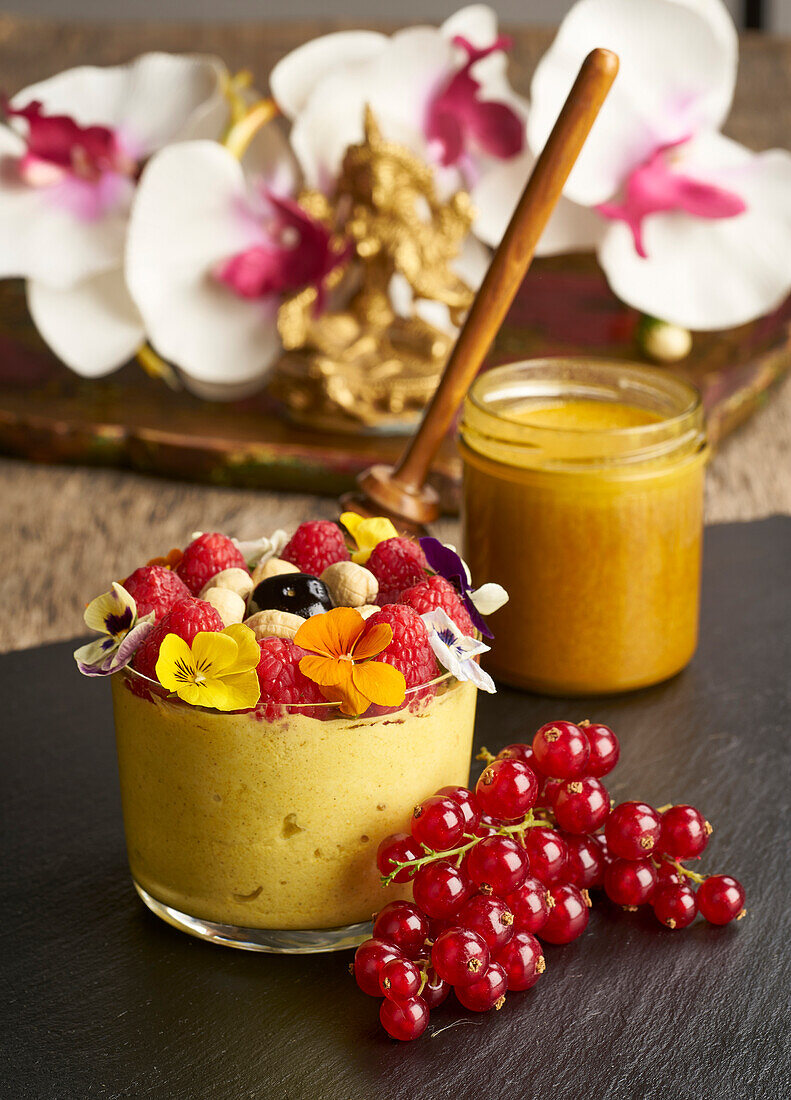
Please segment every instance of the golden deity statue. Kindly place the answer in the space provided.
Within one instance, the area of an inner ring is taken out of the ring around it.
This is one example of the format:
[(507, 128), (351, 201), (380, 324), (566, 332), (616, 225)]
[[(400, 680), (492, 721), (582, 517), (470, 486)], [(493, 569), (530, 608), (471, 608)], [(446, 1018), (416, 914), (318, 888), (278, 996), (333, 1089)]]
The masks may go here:
[(317, 311), (318, 290), (311, 286), (283, 301), (277, 322), (286, 352), (275, 373), (271, 388), (296, 418), (330, 428), (391, 427), (414, 420), (433, 394), (454, 338), (419, 314), (422, 302), (443, 306), (454, 325), (458, 325), (472, 301), (472, 289), (451, 269), (473, 220), (469, 195), (460, 191), (444, 202), (437, 197), (432, 168), (403, 146), (384, 139), (369, 107), (365, 112), (364, 141), (347, 149), (334, 194), (329, 198), (316, 191), (302, 191), (298, 202), (333, 231), (338, 250), (350, 242), (348, 262), (336, 268), (327, 281), (324, 308)]

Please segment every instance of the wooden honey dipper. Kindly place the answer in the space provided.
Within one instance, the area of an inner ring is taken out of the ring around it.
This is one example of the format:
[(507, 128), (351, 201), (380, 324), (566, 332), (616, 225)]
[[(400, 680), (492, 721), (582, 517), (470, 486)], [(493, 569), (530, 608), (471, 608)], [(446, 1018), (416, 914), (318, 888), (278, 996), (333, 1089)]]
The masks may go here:
[(426, 482), (434, 458), (501, 325), (532, 260), (538, 242), (620, 67), (617, 56), (607, 49), (594, 49), (585, 59), (544, 148), (536, 162), (518, 204), (468, 314), (451, 353), (438, 386), (419, 427), (396, 466), (375, 465), (358, 476), (358, 491), (341, 498), (343, 508), (365, 515), (387, 515), (400, 527), (415, 530), (436, 519), (440, 512), (438, 495)]

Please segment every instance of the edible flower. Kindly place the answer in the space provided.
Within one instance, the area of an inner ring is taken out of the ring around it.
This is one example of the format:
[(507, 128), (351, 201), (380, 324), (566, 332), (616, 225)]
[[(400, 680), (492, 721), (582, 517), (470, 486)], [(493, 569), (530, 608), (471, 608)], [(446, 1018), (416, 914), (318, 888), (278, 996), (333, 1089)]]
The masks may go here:
[(265, 562), (274, 557), (279, 557), (288, 542), (289, 537), (286, 531), (278, 528), (271, 536), (248, 541), (233, 539), (231, 540), (243, 556), (249, 568), (253, 568), (257, 565)]
[(158, 556), (151, 559), (146, 563), (149, 566), (160, 566), (172, 570), (176, 568), (183, 556), (183, 551), (178, 548), (172, 548), (165, 556)]
[(475, 626), (486, 637), (493, 637), (482, 616), (490, 614), (497, 610), (507, 602), (509, 597), (505, 589), (500, 584), (488, 583), (476, 589), (472, 588), (470, 572), (465, 562), (452, 546), (447, 545), (432, 537), (424, 537), (419, 540), (430, 568), (452, 583), (457, 588)]
[(189, 705), (206, 707), (221, 711), (233, 711), (249, 709), (258, 702), (261, 691), (256, 669), (260, 656), (260, 650), (253, 631), (243, 624), (235, 623), (220, 632), (198, 632), (191, 645), (177, 635), (170, 632), (163, 640), (155, 669), (157, 677), (162, 685)]
[(80, 672), (87, 676), (102, 676), (114, 673), (127, 665), (153, 625), (154, 617), (153, 612), (138, 619), (136, 602), (120, 583), (114, 582), (111, 590), (102, 594), (89, 603), (84, 614), (84, 621), (90, 629), (98, 632), (104, 636), (76, 649), (74, 656)]
[(369, 624), (355, 608), (339, 607), (323, 614), (315, 615), (305, 621), (294, 637), (295, 644), (310, 652), (300, 660), (300, 671), (318, 685), (323, 696), (330, 701), (340, 702), (341, 713), (351, 716), (363, 714), (371, 704), (394, 707), (403, 703), (406, 692), (406, 682), (402, 673), (389, 664), (372, 660), (390, 644), (393, 636), (391, 627), (386, 623)]
[(384, 517), (364, 518), (354, 512), (346, 512), (341, 515), (340, 520), (357, 544), (358, 549), (352, 553), (352, 561), (363, 566), (368, 561), (373, 550), (379, 543), (398, 536), (398, 531), (390, 520)]
[(482, 669), (474, 658), (485, 652), (489, 651), (490, 647), (481, 641), (462, 634), (456, 625), (442, 608), (437, 608), (432, 611), (425, 613), (421, 617), (428, 631), (430, 644), (437, 659), (457, 680), (468, 680), (478, 688), (490, 693), (496, 693), (496, 688), (491, 676)]

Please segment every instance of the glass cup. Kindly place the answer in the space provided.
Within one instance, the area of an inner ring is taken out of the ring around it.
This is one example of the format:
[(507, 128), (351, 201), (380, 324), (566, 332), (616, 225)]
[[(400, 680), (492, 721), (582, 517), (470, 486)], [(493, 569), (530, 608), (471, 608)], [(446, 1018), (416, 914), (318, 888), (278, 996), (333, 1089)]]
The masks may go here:
[(404, 829), (415, 804), (445, 784), (467, 784), (476, 704), (475, 687), (448, 675), (409, 691), (401, 708), (372, 708), (364, 717), (343, 717), (337, 704), (290, 706), (261, 705), (249, 712), (225, 713), (187, 705), (154, 682), (128, 668), (111, 677), (121, 792), (129, 862), (134, 884), (145, 905), (168, 923), (204, 939), (246, 949), (280, 953), (328, 951), (354, 946), (370, 935), (371, 915), (392, 899), (408, 896), (409, 885), (381, 888), (375, 862), (377, 843), (387, 835)]
[(505, 365), (479, 376), (466, 399), (460, 431), (464, 473), (464, 553), (474, 577), (494, 578), (508, 589), (511, 601), (492, 618), (495, 637), (486, 665), (495, 678), (546, 694), (597, 694), (631, 690), (662, 681), (681, 670), (691, 659), (697, 643), (704, 469), (707, 453), (700, 398), (695, 388), (666, 371), (641, 366), (590, 359), (547, 359)]

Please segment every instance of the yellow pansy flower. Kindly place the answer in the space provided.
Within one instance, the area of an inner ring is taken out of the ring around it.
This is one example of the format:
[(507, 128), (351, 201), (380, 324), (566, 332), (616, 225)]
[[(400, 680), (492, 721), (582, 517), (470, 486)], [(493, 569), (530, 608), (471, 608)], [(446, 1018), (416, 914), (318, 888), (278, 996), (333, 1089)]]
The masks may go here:
[(161, 645), (155, 671), (160, 683), (190, 705), (201, 706), (221, 711), (232, 711), (250, 709), (257, 703), (260, 696), (260, 686), (256, 670), (260, 657), (260, 650), (253, 631), (243, 624), (233, 624), (220, 632), (198, 632), (191, 646), (176, 634), (167, 634)]
[(351, 554), (353, 562), (363, 565), (367, 562), (373, 550), (379, 543), (398, 536), (398, 531), (390, 520), (384, 517), (365, 518), (353, 512), (345, 512), (340, 516), (340, 521), (356, 542), (358, 549)]

